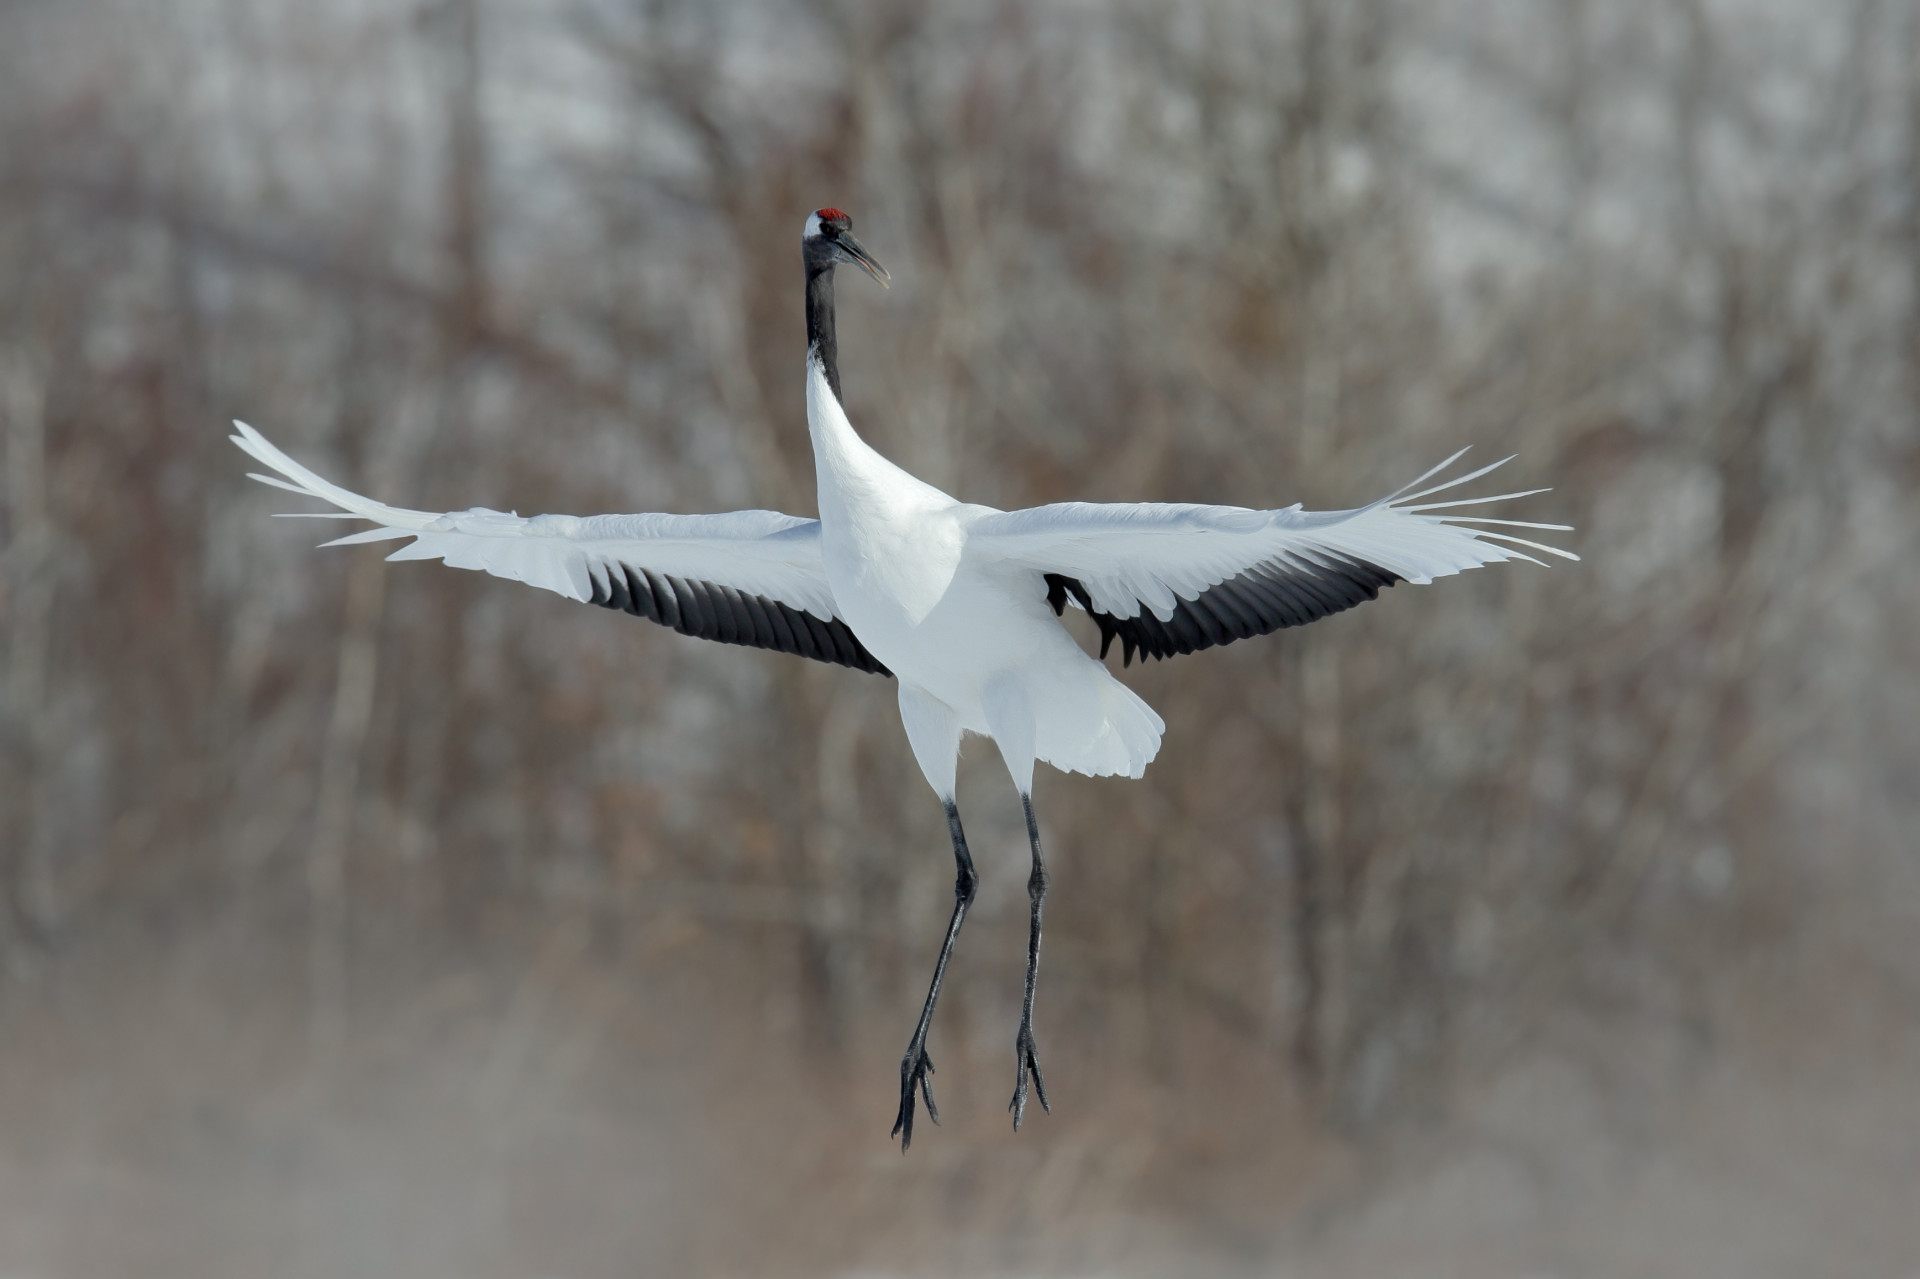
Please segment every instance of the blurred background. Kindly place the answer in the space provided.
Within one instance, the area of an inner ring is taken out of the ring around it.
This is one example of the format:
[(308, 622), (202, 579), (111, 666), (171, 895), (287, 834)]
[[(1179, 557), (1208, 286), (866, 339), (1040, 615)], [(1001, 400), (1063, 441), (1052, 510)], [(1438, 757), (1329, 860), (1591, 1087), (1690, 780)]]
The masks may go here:
[[(1920, 1253), (1920, 640), (1920, 12), (1903, 0), (1229, 0), (1175, 5), (943, 0), (430, 0), (12, 0), (0, 5), (0, 1274), (7, 1278), (638, 1275), (1913, 1276)], [(889, 1138), (899, 1061), (952, 898), (942, 814), (904, 752), (890, 681), (692, 640), (505, 582), (312, 545), (224, 437), (242, 416), (328, 476), (404, 506), (562, 511), (815, 509), (802, 397), (799, 226), (824, 203), (845, 206), (897, 285), (840, 289), (847, 399), (870, 441), (935, 484), (990, 505), (1149, 498), (1345, 507), (1393, 489), (1463, 443), (1520, 455), (1507, 487), (1556, 486), (1515, 515), (1575, 522), (1582, 565), (1472, 573), (1313, 626), (1128, 674), (1169, 723), (1165, 751), (1142, 784), (1044, 776), (1038, 794), (1054, 871), (1037, 1026), (1055, 1110), (1008, 1132), (1028, 872), (1016, 801), (990, 748), (968, 751), (961, 792), (984, 882), (932, 1039), (943, 1116), (904, 1159)]]

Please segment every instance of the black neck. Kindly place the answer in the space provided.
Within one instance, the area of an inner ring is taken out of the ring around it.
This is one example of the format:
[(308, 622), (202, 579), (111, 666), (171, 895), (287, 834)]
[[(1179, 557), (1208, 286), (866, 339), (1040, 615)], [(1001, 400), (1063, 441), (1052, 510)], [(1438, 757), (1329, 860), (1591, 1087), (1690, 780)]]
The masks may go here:
[(833, 285), (834, 266), (830, 263), (817, 265), (808, 263), (806, 280), (806, 319), (809, 350), (816, 353), (823, 364), (826, 377), (836, 399), (842, 398), (837, 362), (837, 347)]

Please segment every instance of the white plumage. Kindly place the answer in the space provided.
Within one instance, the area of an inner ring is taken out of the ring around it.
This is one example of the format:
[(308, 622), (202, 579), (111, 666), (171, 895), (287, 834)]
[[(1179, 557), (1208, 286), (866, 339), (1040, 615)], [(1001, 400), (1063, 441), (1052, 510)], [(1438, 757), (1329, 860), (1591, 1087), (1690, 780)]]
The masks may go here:
[(585, 602), (606, 586), (610, 567), (623, 564), (678, 576), (725, 583), (829, 619), (835, 614), (821, 563), (818, 521), (758, 509), (706, 515), (646, 514), (589, 516), (547, 515), (528, 517), (481, 508), (443, 514), (392, 507), (327, 482), (280, 450), (251, 426), (236, 421), (232, 442), (285, 479), (253, 474), (261, 482), (333, 503), (339, 511), (301, 514), (364, 518), (380, 526), (322, 543), (334, 546), (408, 538), (415, 540), (387, 555), (389, 561), (432, 560), (521, 582)]
[[(972, 526), (980, 555), (1078, 576), (1102, 611), (1129, 618), (1144, 607), (1165, 621), (1178, 603), (1257, 565), (1275, 560), (1309, 570), (1328, 552), (1376, 563), (1411, 583), (1421, 584), (1479, 566), (1511, 560), (1544, 563), (1525, 550), (1576, 560), (1572, 552), (1474, 525), (1493, 525), (1565, 532), (1570, 526), (1462, 515), (1432, 515), (1436, 508), (1499, 502), (1547, 491), (1542, 489), (1472, 498), (1459, 502), (1421, 504), (1420, 499), (1470, 482), (1511, 461), (1511, 457), (1410, 495), (1404, 490), (1353, 510), (1309, 513), (1297, 505), (1274, 510), (1186, 504), (1101, 504), (1070, 502), (986, 516)], [(1463, 449), (1407, 486), (1409, 490), (1444, 470), (1467, 452)]]
[(819, 474), (822, 521), (758, 510), (702, 515), (521, 516), (481, 508), (444, 514), (392, 507), (333, 485), (292, 459), (249, 426), (237, 422), (234, 442), (281, 477), (253, 476), (379, 525), (324, 545), (411, 538), (389, 560), (437, 559), (587, 601), (607, 596), (610, 573), (624, 567), (727, 588), (842, 623), (902, 682), (902, 695), (927, 699), (914, 747), (933, 787), (951, 799), (952, 752), (964, 731), (996, 737), (1017, 783), (1029, 791), (1035, 758), (1071, 772), (1138, 776), (1157, 751), (1163, 724), (1157, 715), (1075, 644), (1047, 604), (1046, 574), (1075, 579), (1094, 610), (1121, 622), (1146, 616), (1168, 623), (1179, 606), (1258, 568), (1311, 577), (1340, 556), (1421, 585), (1481, 565), (1573, 553), (1501, 530), (1564, 531), (1561, 525), (1453, 513), (1460, 506), (1507, 501), (1543, 490), (1437, 502), (1423, 500), (1481, 478), (1511, 458), (1412, 492), (1463, 456), (1464, 449), (1394, 494), (1353, 510), (1326, 512), (1182, 504), (1068, 502), (1009, 512), (960, 502), (895, 467), (854, 434), (816, 358), (809, 360), (808, 406)]
[(1568, 526), (1457, 513), (1464, 506), (1503, 502), (1546, 490), (1434, 501), (1511, 460), (1433, 483), (1465, 450), (1390, 495), (1352, 510), (1325, 512), (1179, 504), (1058, 504), (1009, 512), (960, 502), (893, 465), (858, 437), (840, 404), (832, 291), (833, 266), (853, 263), (885, 283), (887, 275), (853, 238), (845, 214), (822, 208), (806, 224), (808, 351), (805, 391), (817, 476), (819, 520), (758, 510), (706, 515), (519, 516), (481, 508), (445, 514), (392, 507), (324, 481), (241, 422), (233, 442), (276, 474), (252, 478), (335, 506), (319, 515), (370, 520), (375, 526), (326, 545), (409, 539), (389, 560), (435, 559), (640, 615), (699, 637), (763, 647), (896, 676), (903, 727), (918, 764), (946, 807), (959, 873), (954, 921), (903, 1069), (898, 1133), (910, 1139), (916, 1084), (931, 1103), (925, 1042), (941, 975), (973, 892), (973, 871), (955, 804), (955, 761), (964, 733), (993, 738), (1026, 805), (1034, 868), (1027, 990), (1016, 1054), (1015, 1127), (1023, 1113), (1029, 1072), (1045, 1104), (1030, 1028), (1045, 878), (1030, 793), (1036, 761), (1087, 774), (1138, 777), (1160, 749), (1164, 721), (1060, 624), (1065, 607), (1084, 609), (1123, 656), (1169, 657), (1313, 621), (1364, 601), (1398, 580), (1421, 584), (1486, 564), (1574, 554), (1508, 530), (1565, 531)]

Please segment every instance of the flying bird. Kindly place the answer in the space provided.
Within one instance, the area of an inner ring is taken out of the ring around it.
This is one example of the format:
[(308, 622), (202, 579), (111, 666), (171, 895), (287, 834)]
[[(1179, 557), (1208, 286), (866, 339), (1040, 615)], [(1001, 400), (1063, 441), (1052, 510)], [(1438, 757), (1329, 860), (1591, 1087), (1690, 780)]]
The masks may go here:
[[(893, 678), (910, 751), (944, 808), (956, 871), (953, 908), (925, 999), (901, 1063), (894, 1135), (911, 1144), (917, 1094), (936, 1123), (927, 1041), (943, 979), (978, 883), (955, 796), (957, 750), (966, 733), (992, 738), (1022, 799), (1031, 857), (1028, 946), (1010, 1112), (1018, 1130), (1031, 1092), (1050, 1111), (1032, 1025), (1047, 876), (1032, 795), (1035, 763), (1089, 775), (1138, 778), (1160, 750), (1164, 721), (1104, 663), (1117, 639), (1122, 663), (1186, 654), (1312, 622), (1358, 605), (1398, 582), (1422, 584), (1487, 564), (1574, 554), (1512, 531), (1568, 531), (1570, 526), (1463, 514), (1459, 508), (1511, 500), (1547, 490), (1436, 500), (1512, 459), (1442, 479), (1465, 449), (1390, 494), (1349, 510), (1321, 512), (1186, 504), (1065, 502), (1010, 512), (959, 501), (888, 461), (857, 434), (842, 405), (833, 273), (851, 264), (885, 285), (891, 277), (854, 236), (846, 213), (823, 207), (805, 219), (802, 244), (806, 327), (805, 398), (817, 480), (818, 519), (754, 510), (714, 514), (543, 515), (528, 517), (481, 508), (445, 513), (393, 507), (329, 483), (239, 421), (232, 441), (275, 474), (251, 478), (333, 506), (307, 516), (363, 519), (375, 525), (324, 545), (406, 540), (388, 560), (441, 560), (644, 618), (694, 637), (779, 651)], [(1090, 616), (1100, 635), (1100, 658), (1087, 654), (1060, 620), (1070, 607)]]

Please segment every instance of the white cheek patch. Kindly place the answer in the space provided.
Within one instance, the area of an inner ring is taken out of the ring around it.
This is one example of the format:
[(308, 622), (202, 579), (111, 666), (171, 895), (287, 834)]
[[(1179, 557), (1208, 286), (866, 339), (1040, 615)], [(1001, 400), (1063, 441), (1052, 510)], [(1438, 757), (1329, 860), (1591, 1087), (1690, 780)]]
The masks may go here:
[(803, 239), (811, 239), (821, 235), (821, 225), (818, 213), (809, 213), (803, 232)]

